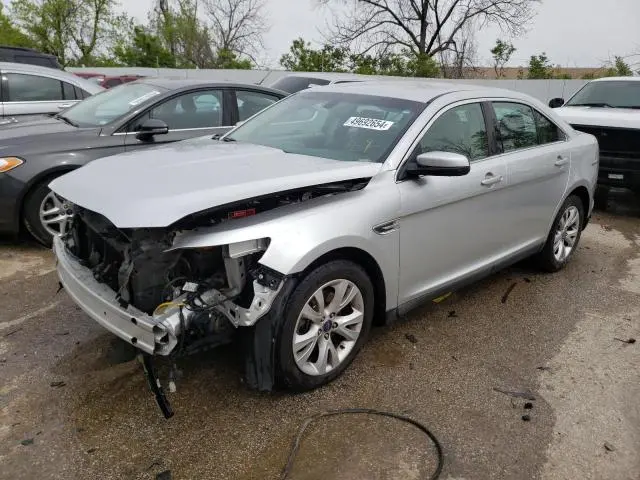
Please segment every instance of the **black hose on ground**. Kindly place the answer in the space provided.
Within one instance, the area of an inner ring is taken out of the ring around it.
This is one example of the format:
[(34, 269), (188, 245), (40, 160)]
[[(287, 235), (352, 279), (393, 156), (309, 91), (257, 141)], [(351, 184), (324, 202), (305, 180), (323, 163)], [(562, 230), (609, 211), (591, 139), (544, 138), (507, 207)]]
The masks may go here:
[(317, 414), (307, 418), (300, 427), (294, 441), (286, 464), (279, 479), (286, 480), (289, 476), (303, 436), (305, 431), (311, 423), (323, 417), (340, 415), (345, 414), (364, 414), (382, 416), (396, 419), (411, 424), (427, 435), (433, 443), (436, 450), (437, 458), (437, 467), (431, 476), (425, 478), (425, 480), (436, 480), (439, 478), (443, 468), (443, 452), (442, 447), (433, 433), (423, 425), (416, 421), (408, 417), (398, 414), (370, 409), (365, 409), (356, 408), (350, 409), (332, 410)]

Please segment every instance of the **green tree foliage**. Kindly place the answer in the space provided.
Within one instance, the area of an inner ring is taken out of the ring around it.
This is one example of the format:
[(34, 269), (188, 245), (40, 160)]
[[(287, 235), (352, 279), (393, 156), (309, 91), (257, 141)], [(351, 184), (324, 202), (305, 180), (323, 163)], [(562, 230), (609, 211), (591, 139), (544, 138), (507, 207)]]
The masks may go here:
[(309, 42), (306, 42), (301, 38), (294, 40), (287, 54), (281, 55), (280, 64), (286, 69), (292, 71), (323, 72), (344, 72), (348, 71), (347, 63), (351, 60), (347, 49), (329, 45), (325, 45), (320, 49), (313, 49)]
[(388, 53), (375, 56), (364, 54), (360, 55), (351, 53), (347, 48), (325, 45), (319, 49), (312, 48), (311, 44), (300, 38), (293, 41), (288, 53), (281, 57), (280, 64), (289, 71), (324, 72), (349, 72), (358, 74), (373, 75), (407, 76), (420, 77), (437, 77), (440, 73), (439, 67), (435, 60), (429, 55), (416, 56), (407, 51), (399, 53)]
[(56, 55), (62, 65), (90, 65), (99, 54), (98, 50), (106, 51), (115, 44), (116, 39), (121, 35), (128, 21), (126, 16), (118, 13), (119, 3), (115, 0), (14, 0), (11, 5), (11, 15), (15, 22), (33, 41), (35, 47), (44, 52)]
[(159, 37), (149, 32), (142, 25), (138, 25), (133, 28), (132, 37), (125, 42), (122, 42), (115, 46), (114, 53), (115, 58), (118, 64), (134, 67), (171, 68), (175, 68), (177, 63), (175, 56), (167, 49), (163, 45)]
[(239, 69), (248, 70), (252, 69), (252, 63), (250, 59), (246, 58), (240, 59), (236, 53), (227, 49), (219, 49), (213, 67), (213, 68), (224, 69)]
[(623, 57), (619, 56), (615, 56), (612, 67), (607, 68), (604, 74), (605, 77), (626, 76), (633, 76), (633, 72), (629, 65), (625, 61)]
[(34, 43), (31, 38), (13, 25), (11, 19), (3, 12), (4, 4), (0, 1), (0, 45), (23, 47), (35, 47)]
[(490, 51), (493, 57), (494, 65), (494, 69), (496, 74), (496, 78), (504, 78), (504, 68), (511, 58), (516, 49), (511, 43), (508, 43), (498, 38), (494, 47)]
[(539, 55), (535, 55), (531, 56), (528, 69), (527, 79), (549, 79), (553, 78), (553, 68), (549, 61), (549, 60), (545, 52)]

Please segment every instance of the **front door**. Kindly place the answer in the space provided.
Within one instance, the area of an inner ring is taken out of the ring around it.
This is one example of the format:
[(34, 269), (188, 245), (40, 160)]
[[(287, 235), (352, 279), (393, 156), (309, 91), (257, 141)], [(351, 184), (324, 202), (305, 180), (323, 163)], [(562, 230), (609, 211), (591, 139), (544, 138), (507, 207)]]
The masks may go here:
[[(196, 137), (224, 133), (231, 128), (229, 118), (224, 107), (224, 93), (222, 89), (192, 91), (175, 96), (148, 110), (128, 125), (127, 132), (126, 147), (127, 151), (161, 145)], [(169, 127), (169, 134), (157, 135), (149, 139), (143, 140), (137, 138), (136, 133), (143, 122), (150, 118), (163, 120)]]
[(401, 198), (400, 234), (400, 270), (399, 305), (407, 304), (489, 269), (493, 263), (504, 255), (503, 233), (510, 228), (506, 165), (502, 157), (491, 156), (484, 111), (480, 103), (465, 103), (454, 105), (442, 113), (431, 123), (412, 156), (429, 151), (445, 151), (463, 154), (471, 161), (471, 172), (465, 176), (457, 177), (424, 176), (418, 179), (405, 179), (398, 184)]

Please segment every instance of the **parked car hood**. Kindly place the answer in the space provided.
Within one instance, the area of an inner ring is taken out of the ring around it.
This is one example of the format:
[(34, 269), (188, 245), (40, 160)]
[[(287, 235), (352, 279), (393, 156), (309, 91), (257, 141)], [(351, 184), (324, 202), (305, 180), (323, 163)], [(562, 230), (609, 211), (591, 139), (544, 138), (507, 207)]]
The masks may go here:
[(35, 150), (44, 150), (40, 147), (50, 145), (50, 141), (46, 139), (51, 136), (55, 138), (56, 142), (60, 140), (60, 136), (66, 134), (74, 137), (80, 130), (84, 132), (88, 130), (95, 131), (98, 129), (79, 129), (64, 122), (51, 117), (44, 116), (35, 120), (25, 121), (0, 126), (0, 152), (6, 152), (12, 155), (24, 155)]
[(628, 109), (579, 106), (567, 106), (553, 110), (568, 123), (574, 125), (599, 126), (621, 128), (631, 128), (640, 129), (640, 110)]
[(381, 164), (366, 162), (347, 162), (287, 153), (274, 148), (242, 143), (228, 143), (211, 140), (209, 146), (199, 142), (181, 142), (168, 146), (137, 152), (132, 152), (96, 160), (81, 168), (54, 180), (49, 186), (59, 195), (80, 206), (103, 215), (119, 228), (141, 228), (166, 227), (191, 214), (242, 200), (304, 187), (361, 178), (370, 178), (380, 170)]

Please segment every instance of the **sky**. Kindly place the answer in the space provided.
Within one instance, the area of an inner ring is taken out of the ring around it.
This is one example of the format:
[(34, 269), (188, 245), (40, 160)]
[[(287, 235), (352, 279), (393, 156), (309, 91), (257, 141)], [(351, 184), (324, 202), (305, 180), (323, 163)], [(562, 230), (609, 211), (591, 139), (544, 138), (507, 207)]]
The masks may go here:
[[(640, 0), (544, 0), (537, 8), (537, 15), (530, 24), (526, 34), (510, 40), (517, 49), (511, 61), (511, 66), (525, 66), (531, 56), (545, 52), (552, 63), (568, 67), (598, 67), (616, 55), (625, 56), (640, 52)], [(318, 45), (322, 40), (321, 30), (330, 18), (327, 10), (317, 7), (317, 0), (266, 0), (266, 17), (272, 26), (265, 36), (265, 66), (277, 68), (280, 56), (287, 52), (293, 40), (300, 36)], [(481, 64), (490, 65), (490, 51), (497, 38), (508, 38), (496, 28), (486, 28), (477, 34), (479, 59)], [(157, 0), (122, 0), (125, 11), (145, 24), (147, 13)], [(640, 55), (629, 59), (630, 63), (640, 64)]]

